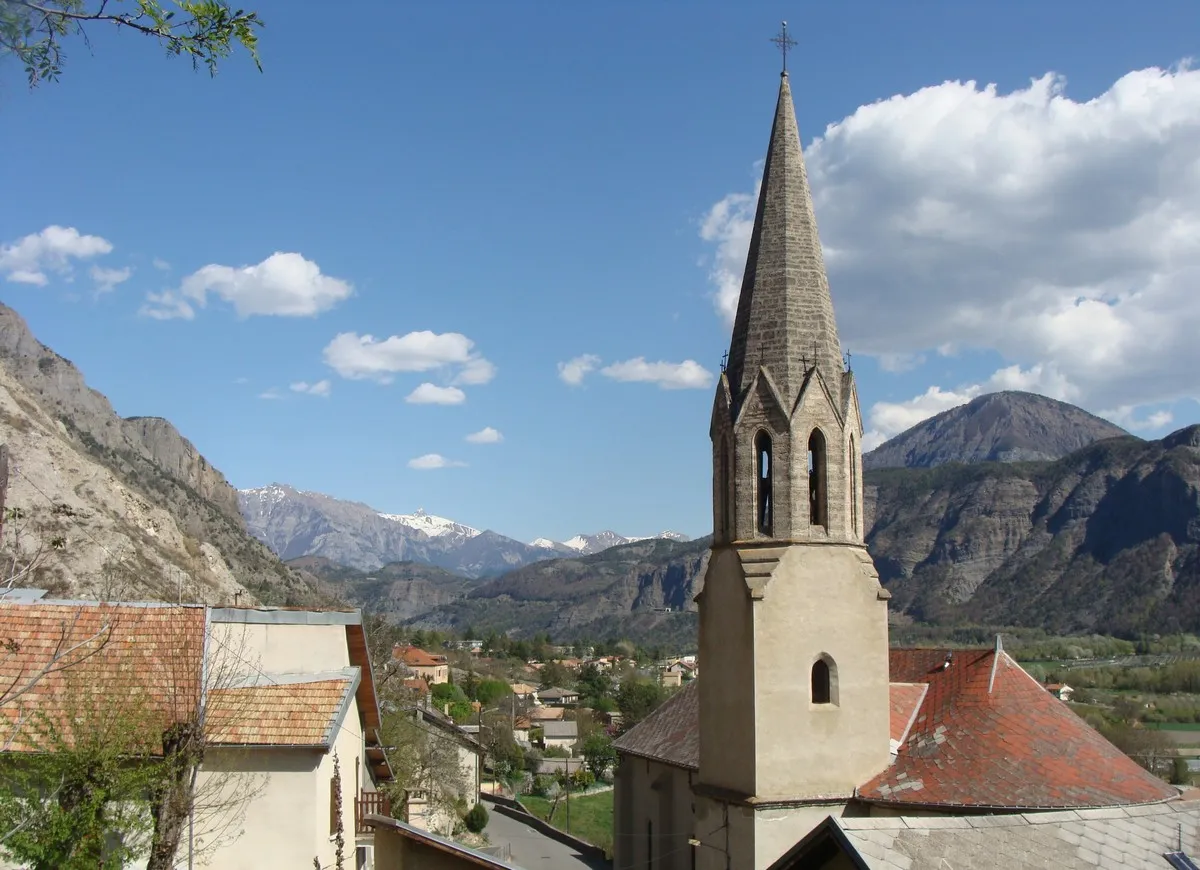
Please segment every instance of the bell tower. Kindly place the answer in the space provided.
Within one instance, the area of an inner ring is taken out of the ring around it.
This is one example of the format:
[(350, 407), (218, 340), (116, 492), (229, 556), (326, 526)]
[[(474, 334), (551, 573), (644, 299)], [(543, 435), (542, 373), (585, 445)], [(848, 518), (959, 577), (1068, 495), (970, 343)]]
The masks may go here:
[(889, 699), (887, 597), (864, 545), (861, 467), (862, 425), (853, 374), (843, 360), (786, 69), (782, 75), (748, 256), (727, 360), (718, 382), (712, 415), (714, 540), (700, 602), (700, 756), (696, 810), (697, 867), (765, 868), (826, 816), (840, 813), (857, 788), (889, 764)]

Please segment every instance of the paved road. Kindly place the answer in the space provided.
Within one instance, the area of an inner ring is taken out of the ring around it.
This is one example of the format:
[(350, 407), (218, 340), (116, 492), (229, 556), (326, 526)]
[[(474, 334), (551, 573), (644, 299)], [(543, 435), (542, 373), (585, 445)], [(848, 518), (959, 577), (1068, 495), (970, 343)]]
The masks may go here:
[(506, 843), (510, 845), (512, 863), (525, 870), (609, 870), (612, 865), (601, 860), (587, 858), (571, 847), (544, 835), (534, 829), (495, 810), (493, 805), (487, 804), (489, 812), (489, 822), (486, 832), (492, 844), (500, 845)]

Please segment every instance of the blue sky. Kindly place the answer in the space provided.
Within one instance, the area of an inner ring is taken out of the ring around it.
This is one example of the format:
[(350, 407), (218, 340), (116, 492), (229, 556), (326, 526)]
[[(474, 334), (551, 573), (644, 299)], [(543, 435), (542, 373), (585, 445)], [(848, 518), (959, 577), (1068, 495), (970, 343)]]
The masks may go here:
[[(1026, 2), (575, 4), (348, 4), (331, 20), (328, 5), (261, 0), (263, 74), (237, 56), (213, 80), (134, 35), (92, 32), (93, 52), (74, 42), (62, 81), (29, 93), (11, 60), (0, 71), (0, 299), (23, 313), (40, 339), (76, 363), (122, 414), (167, 416), (240, 488), (280, 481), (398, 512), (424, 509), (527, 540), (610, 528), (632, 535), (672, 528), (696, 536), (710, 529), (707, 421), (776, 94), (779, 56), (768, 41), (786, 17), (798, 42), (789, 64), (844, 347), (852, 353), (870, 438), (877, 441), (983, 391), (1014, 386), (1065, 398), (1151, 438), (1200, 419), (1194, 373), (1200, 364), (1200, 77), (1185, 61), (1198, 51), (1193, 3)], [(502, 440), (465, 440), (491, 428)]]

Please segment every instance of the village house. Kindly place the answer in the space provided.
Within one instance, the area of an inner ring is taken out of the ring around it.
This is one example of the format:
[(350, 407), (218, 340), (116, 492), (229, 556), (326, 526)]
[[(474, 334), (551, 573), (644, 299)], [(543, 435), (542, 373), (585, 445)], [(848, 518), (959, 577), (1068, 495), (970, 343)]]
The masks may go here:
[[(457, 760), (458, 781), (454, 783), (438, 782), (437, 787), (451, 790), (449, 797), (458, 801), (465, 812), (477, 804), (482, 770), (483, 749), (477, 739), (477, 726), (461, 727), (439, 711), (422, 705), (407, 711), (421, 727), (427, 740), (436, 741), (441, 749), (453, 752)], [(445, 799), (439, 800), (425, 791), (413, 790), (408, 793), (404, 815), (412, 826), (446, 836), (452, 836), (459, 814)]]
[(1067, 684), (1053, 683), (1048, 683), (1045, 687), (1047, 691), (1062, 701), (1070, 701), (1074, 694), (1074, 689)]
[(997, 640), (991, 649), (889, 649), (888, 599), (864, 542), (861, 420), (854, 375), (842, 354), (786, 71), (781, 80), (727, 362), (719, 375), (710, 423), (714, 536), (699, 605), (699, 661), (705, 671), (618, 739), (614, 807), (616, 870), (833, 870), (839, 868), (1191, 867), (1200, 845), (1199, 802), (1181, 802), (1179, 791), (1137, 765), (1024, 671)]
[(437, 654), (431, 654), (420, 648), (409, 645), (397, 644), (393, 649), (393, 659), (402, 663), (418, 677), (424, 679), (430, 686), (449, 682), (449, 665), (445, 656)]
[(510, 689), (517, 700), (531, 702), (536, 702), (538, 692), (537, 687), (524, 683), (516, 682), (510, 684)]
[(567, 750), (573, 754), (575, 745), (578, 740), (578, 723), (573, 720), (564, 720), (562, 721), (546, 721), (541, 723), (542, 734), (541, 745), (543, 749), (555, 748)]
[(557, 707), (573, 706), (579, 702), (579, 693), (573, 690), (554, 687), (537, 691), (536, 700), (543, 705)]
[(331, 836), (340, 827), (348, 844), (356, 846), (358, 866), (371, 866), (373, 836), (361, 816), (389, 809), (378, 789), (392, 777), (379, 737), (380, 719), (360, 612), (141, 603), (113, 604), (45, 599), (34, 589), (17, 599), (0, 601), (0, 634), (16, 644), (0, 661), (0, 678), (6, 686), (42, 669), (58, 649), (75, 648), (75, 664), (47, 674), (33, 688), (0, 710), (10, 736), (10, 753), (45, 751), (37, 735), (24, 726), (40, 713), (52, 722), (68, 708), (75, 723), (99, 712), (88, 707), (89, 699), (101, 704), (105, 717), (125, 706), (148, 733), (162, 735), (193, 722), (203, 729), (206, 749), (196, 777), (197, 808), (189, 820), (194, 834), (180, 845), (180, 859), (236, 870), (260, 868), (265, 854), (278, 866), (331, 865), (335, 857)]

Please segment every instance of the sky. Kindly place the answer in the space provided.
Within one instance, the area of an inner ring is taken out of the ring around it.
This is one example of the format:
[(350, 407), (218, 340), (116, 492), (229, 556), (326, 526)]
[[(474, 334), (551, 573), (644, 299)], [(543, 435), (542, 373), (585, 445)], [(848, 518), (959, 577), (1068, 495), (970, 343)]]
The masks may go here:
[(672, 529), (697, 537), (711, 530), (709, 419), (716, 375), (727, 343), (778, 86), (780, 55), (769, 41), (785, 18), (797, 43), (787, 61), (843, 347), (851, 354), (870, 446), (985, 391), (1022, 388), (1072, 402), (1150, 439), (1200, 420), (1200, 75), (1188, 62), (1200, 49), (1194, 0), (1138, 2), (694, 2), (341, 4), (246, 0), (263, 17), (261, 73), (239, 53), (212, 78), (134, 34), (90, 30), (91, 48), (70, 41), (62, 80), (30, 91), (16, 62), (0, 58), (0, 299), (22, 313), (39, 339), (76, 364), (122, 415), (166, 416), (240, 489), (280, 482), (402, 514), (418, 508), (525, 540), (610, 529), (632, 536)]

